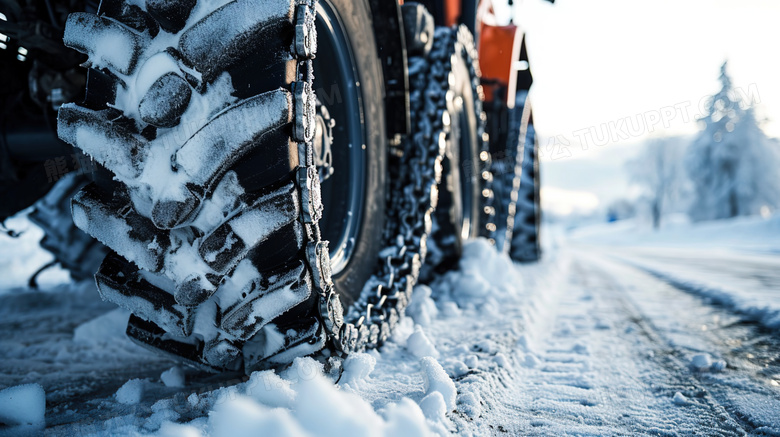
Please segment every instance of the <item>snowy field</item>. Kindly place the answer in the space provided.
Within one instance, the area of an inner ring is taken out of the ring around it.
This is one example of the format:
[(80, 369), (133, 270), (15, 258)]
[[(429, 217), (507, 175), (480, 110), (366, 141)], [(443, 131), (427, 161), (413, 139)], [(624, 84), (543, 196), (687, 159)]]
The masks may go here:
[(459, 267), (428, 286), (418, 286), (403, 325), (381, 350), (357, 355), (326, 367), (311, 359), (298, 359), (290, 368), (243, 375), (206, 375), (132, 345), (123, 333), (128, 314), (100, 301), (92, 284), (63, 281), (62, 271), (48, 273), (40, 291), (26, 289), (25, 273), (48, 260), (30, 242), (36, 239), (1, 240), (0, 271), (6, 272), (0, 302), (0, 435), (38, 435), (45, 426), (49, 435), (247, 436), (252, 435), (498, 435), (780, 435), (780, 349), (777, 320), (780, 262), (776, 258), (776, 218), (667, 229), (647, 236), (625, 223), (548, 235), (544, 261), (533, 265), (512, 265), (508, 258), (496, 255), (483, 240), (470, 243)]
[(574, 231), (571, 240), (576, 246), (610, 247), (606, 252), (611, 256), (627, 262), (680, 288), (724, 306), (769, 329), (780, 331), (780, 256), (780, 214), (766, 218), (748, 217), (697, 224), (673, 223), (656, 232), (630, 221), (613, 223)]

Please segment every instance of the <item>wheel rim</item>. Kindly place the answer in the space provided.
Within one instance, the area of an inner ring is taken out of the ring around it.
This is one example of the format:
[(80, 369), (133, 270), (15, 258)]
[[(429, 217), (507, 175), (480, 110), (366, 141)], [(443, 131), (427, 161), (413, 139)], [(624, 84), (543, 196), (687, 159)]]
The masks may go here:
[(475, 168), (473, 164), (478, 156), (477, 120), (473, 111), (468, 111), (469, 107), (473, 108), (474, 98), (470, 85), (468, 69), (461, 62), (453, 63), (453, 73), (458, 73), (466, 79), (458, 83), (455, 96), (449, 106), (452, 122), (450, 137), (452, 150), (456, 154), (458, 181), (454, 181), (453, 188), (456, 192), (452, 194), (455, 200), (454, 223), (460, 241), (464, 241), (474, 236), (476, 231), (476, 219), (478, 214), (474, 191), (477, 187), (476, 178), (482, 176), (475, 173)]
[(327, 114), (335, 123), (331, 128), (332, 138), (330, 150), (331, 159), (329, 164), (326, 157), (327, 151), (322, 142), (317, 143), (315, 157), (320, 171), (323, 208), (323, 216), (320, 224), (324, 240), (329, 240), (331, 267), (334, 277), (344, 272), (352, 257), (358, 239), (363, 218), (368, 162), (365, 147), (366, 142), (363, 115), (363, 109), (357, 70), (348, 37), (334, 7), (328, 1), (320, 1), (317, 6), (318, 54), (314, 61), (315, 80), (314, 87), (319, 99), (318, 112), (318, 140), (328, 137), (328, 125), (323, 113)]

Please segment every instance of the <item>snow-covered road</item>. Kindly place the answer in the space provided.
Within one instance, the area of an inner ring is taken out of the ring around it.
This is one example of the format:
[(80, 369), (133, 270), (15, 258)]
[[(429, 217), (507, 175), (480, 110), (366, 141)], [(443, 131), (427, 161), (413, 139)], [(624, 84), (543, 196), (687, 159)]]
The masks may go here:
[[(125, 339), (122, 332), (126, 314), (100, 302), (89, 284), (66, 284), (45, 292), (18, 291), (0, 295), (0, 389), (31, 383), (39, 383), (46, 392), (46, 424), (51, 435), (118, 433), (241, 435), (241, 431), (282, 430), (303, 435), (339, 434), (416, 435), (453, 432), (476, 435), (584, 435), (703, 434), (707, 435), (780, 434), (780, 338), (772, 317), (780, 274), (775, 257), (673, 250), (602, 247), (564, 242), (548, 250), (542, 263), (524, 266), (512, 265), (507, 258), (495, 255), (483, 241), (469, 244), (460, 268), (417, 290), (407, 319), (382, 351), (358, 355), (339, 369), (322, 372), (313, 361), (300, 360), (292, 370), (256, 374), (248, 381), (237, 375), (210, 376), (187, 370), (184, 388), (160, 376), (175, 363), (138, 348)], [(0, 434), (16, 432), (14, 428), (0, 427)]]

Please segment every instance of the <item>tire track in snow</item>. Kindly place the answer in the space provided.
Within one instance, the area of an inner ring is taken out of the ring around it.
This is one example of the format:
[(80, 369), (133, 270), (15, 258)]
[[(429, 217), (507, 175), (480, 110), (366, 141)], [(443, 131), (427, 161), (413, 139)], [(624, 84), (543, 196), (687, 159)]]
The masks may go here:
[[(724, 412), (744, 430), (752, 434), (763, 433), (774, 435), (780, 433), (776, 412), (780, 410), (780, 391), (776, 380), (780, 375), (777, 371), (777, 362), (772, 369), (764, 363), (757, 363), (756, 357), (745, 351), (751, 349), (749, 342), (754, 339), (758, 342), (767, 342), (767, 337), (763, 329), (753, 323), (743, 323), (731, 312), (719, 305), (714, 305), (639, 268), (629, 267), (611, 260), (591, 258), (591, 265), (604, 282), (613, 284), (614, 297), (635, 320), (643, 335), (667, 353), (669, 363), (702, 390), (702, 398), (711, 404), (713, 408)], [(728, 366), (722, 373), (692, 371), (688, 364), (692, 356), (704, 353), (726, 358)], [(762, 355), (777, 358), (776, 339), (769, 338), (771, 352), (764, 351)], [(624, 279), (622, 285), (617, 278)]]
[[(736, 262), (737, 266), (727, 266), (729, 260), (717, 259), (706, 259), (700, 260), (683, 258), (672, 256), (654, 256), (649, 261), (640, 255), (619, 252), (609, 255), (614, 259), (648, 273), (676, 288), (708, 300), (740, 316), (744, 319), (755, 322), (770, 330), (780, 333), (780, 318), (776, 307), (767, 303), (765, 293), (775, 293), (780, 278), (774, 270), (775, 264), (764, 261), (751, 265), (745, 265), (744, 260)], [(679, 268), (681, 263), (685, 266), (685, 270), (690, 269), (687, 262), (696, 267), (686, 275), (680, 276)], [(692, 280), (688, 277), (692, 272), (705, 281)], [(740, 284), (735, 290), (734, 283)], [(758, 291), (758, 296), (750, 296)], [(726, 281), (730, 286), (719, 281)]]
[[(742, 435), (745, 431), (716, 403), (702, 401), (693, 381), (680, 368), (664, 362), (669, 352), (638, 333), (635, 316), (626, 313), (616, 301), (614, 288), (576, 258), (572, 262), (567, 281), (557, 292), (557, 300), (546, 310), (548, 330), (537, 330), (538, 334), (518, 356), (521, 365), (508, 381), (513, 388), (495, 396), (502, 398), (502, 407), (496, 409), (512, 416), (514, 420), (505, 430), (511, 435), (532, 435), (577, 434), (596, 435), (695, 434), (704, 431), (711, 435)], [(677, 405), (673, 399), (677, 391), (691, 398), (684, 406)]]
[[(609, 257), (618, 262), (647, 274), (675, 289), (694, 297), (694, 301), (704, 308), (709, 308), (712, 314), (707, 316), (718, 319), (716, 324), (718, 329), (712, 331), (717, 343), (723, 344), (722, 353), (732, 361), (742, 363), (741, 370), (752, 375), (756, 379), (762, 379), (771, 385), (780, 387), (780, 338), (776, 320), (773, 324), (767, 322), (778, 317), (766, 308), (746, 309), (734, 304), (732, 296), (728, 293), (685, 280), (679, 279), (673, 275), (648, 266), (633, 259), (612, 255)], [(753, 270), (753, 275), (761, 273)], [(671, 259), (679, 263), (680, 259)]]

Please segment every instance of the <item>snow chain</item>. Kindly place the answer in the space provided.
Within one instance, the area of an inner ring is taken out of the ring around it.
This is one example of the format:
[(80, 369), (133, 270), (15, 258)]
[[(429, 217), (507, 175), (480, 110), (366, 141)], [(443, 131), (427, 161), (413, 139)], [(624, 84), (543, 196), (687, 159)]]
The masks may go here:
[(438, 187), (442, 177), (442, 168), (451, 121), (447, 109), (447, 103), (452, 56), (458, 56), (452, 50), (461, 50), (468, 66), (480, 118), (478, 137), (481, 142), (480, 163), (476, 164), (483, 187), (482, 193), (485, 199), (483, 212), (486, 232), (494, 231), (491, 183), (492, 175), (488, 170), (490, 158), (484, 127), (485, 114), (481, 108), (483, 94), (472, 35), (464, 25), (456, 28), (440, 28), (436, 30), (432, 49), (427, 56), (413, 56), (409, 60), (411, 120), (413, 133), (404, 140), (396, 154), (399, 161), (394, 167), (397, 174), (392, 175), (392, 194), (387, 217), (398, 218), (396, 226), (390, 226), (386, 234), (390, 241), (395, 235), (395, 244), (386, 247), (381, 253), (382, 272), (373, 276), (365, 286), (360, 300), (348, 312), (347, 319), (336, 336), (339, 351), (347, 353), (378, 347), (388, 337), (404, 313), (426, 257), (427, 241), (431, 231), (432, 218), (438, 199)]

